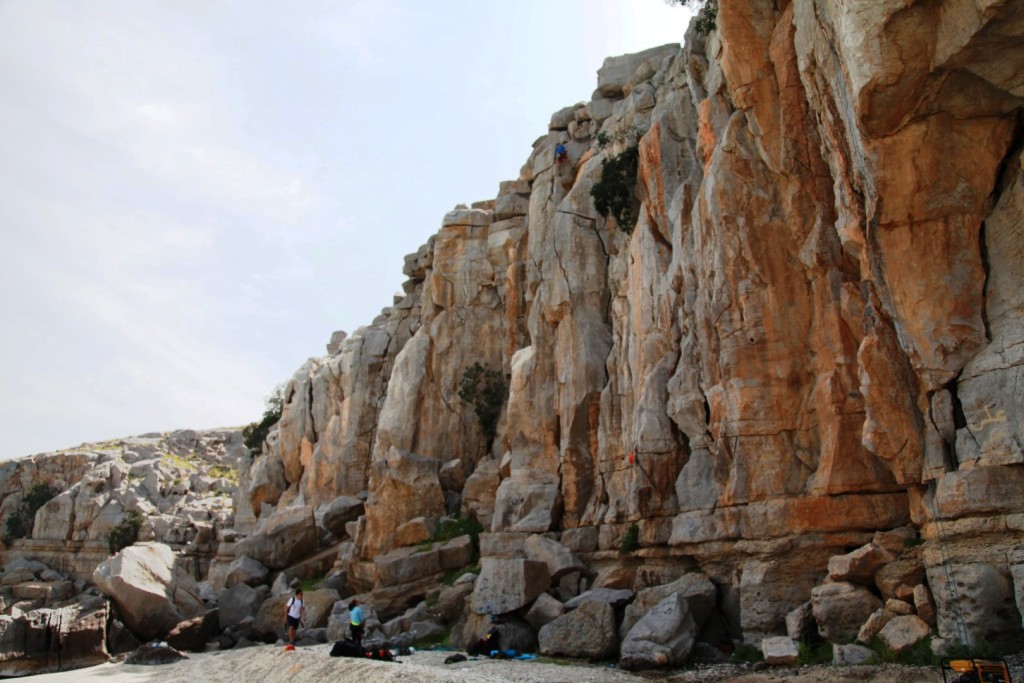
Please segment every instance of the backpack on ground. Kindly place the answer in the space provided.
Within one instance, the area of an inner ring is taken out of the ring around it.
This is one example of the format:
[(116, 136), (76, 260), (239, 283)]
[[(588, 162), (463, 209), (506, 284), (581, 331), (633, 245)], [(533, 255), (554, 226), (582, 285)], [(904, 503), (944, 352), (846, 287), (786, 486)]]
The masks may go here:
[(330, 652), (330, 656), (335, 657), (363, 657), (365, 653), (362, 647), (351, 640), (345, 639), (336, 642), (333, 646)]
[(379, 648), (367, 650), (364, 653), (367, 658), (380, 661), (396, 661), (393, 654), (387, 647), (383, 647)]

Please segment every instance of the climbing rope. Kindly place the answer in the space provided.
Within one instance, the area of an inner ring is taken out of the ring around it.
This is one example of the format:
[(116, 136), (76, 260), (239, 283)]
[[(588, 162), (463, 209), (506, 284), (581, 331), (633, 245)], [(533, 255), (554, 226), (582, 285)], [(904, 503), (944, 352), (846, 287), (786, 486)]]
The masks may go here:
[(942, 562), (946, 577), (947, 585), (947, 590), (955, 620), (957, 631), (961, 644), (965, 646), (969, 658), (972, 649), (962, 610), (959, 603), (959, 598), (945, 536), (936, 502), (938, 485), (937, 480), (932, 480), (931, 505), (933, 517), (937, 532), (936, 536), (942, 558)]

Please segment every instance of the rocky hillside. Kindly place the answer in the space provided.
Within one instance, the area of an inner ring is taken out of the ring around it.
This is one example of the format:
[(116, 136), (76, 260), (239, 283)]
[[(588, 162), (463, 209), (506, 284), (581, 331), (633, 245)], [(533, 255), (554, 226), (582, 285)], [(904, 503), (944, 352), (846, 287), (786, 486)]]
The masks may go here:
[[(233, 526), (233, 500), (238, 484), (238, 458), (248, 456), (238, 430), (193, 431), (186, 430), (163, 434), (151, 434), (95, 444), (84, 444), (77, 448), (0, 463), (0, 523), (8, 548), (0, 554), (5, 563), (21, 557), (41, 561), (77, 579), (90, 580), (95, 567), (110, 556), (110, 534), (116, 528), (135, 529), (129, 540), (164, 542), (188, 558), (194, 574), (204, 574), (217, 548), (217, 533)], [(22, 534), (11, 534), (9, 519), (18, 512), (33, 488), (50, 491)]]
[[(36, 514), (44, 537), (14, 545), (40, 554), (51, 540), (80, 558), (142, 488), (150, 501), (142, 536), (175, 544), (177, 560), (158, 546), (137, 546), (101, 566), (92, 577), (138, 636), (150, 621), (114, 579), (136, 563), (185, 564), (219, 604), (218, 647), (273, 640), (289, 585), (323, 577), (322, 589), (308, 593), (319, 638), (344, 636), (348, 613), (343, 596), (359, 593), (370, 606), (369, 637), (408, 642), (447, 629), (454, 645), (471, 644), (497, 620), (505, 647), (620, 661), (625, 667), (671, 666), (754, 644), (776, 664), (795, 660), (798, 643), (833, 642), (835, 661), (855, 662), (878, 637), (891, 652), (958, 644), (1006, 650), (1024, 649), (1024, 383), (1024, 171), (1024, 0), (847, 3), (836, 0), (719, 0), (716, 30), (686, 32), (685, 43), (605, 60), (592, 99), (555, 112), (517, 179), (501, 183), (497, 198), (453, 209), (419, 251), (405, 258), (403, 295), (369, 325), (331, 340), (327, 356), (307, 362), (287, 384), (282, 418), (254, 459), (241, 452), (233, 521), (205, 508), (193, 514), (186, 486), (213, 486), (187, 473), (163, 474), (150, 454), (125, 465), (68, 455), (50, 478), (75, 486)], [(160, 617), (168, 625), (204, 609), (192, 598)], [(209, 569), (187, 555), (216, 537)], [(182, 593), (166, 580), (164, 603)]]

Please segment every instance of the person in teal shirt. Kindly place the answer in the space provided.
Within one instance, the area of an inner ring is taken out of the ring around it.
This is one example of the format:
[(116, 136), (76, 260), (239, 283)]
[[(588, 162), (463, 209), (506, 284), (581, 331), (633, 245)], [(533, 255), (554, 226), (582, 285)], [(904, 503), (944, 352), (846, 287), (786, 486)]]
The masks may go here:
[(350, 616), (350, 626), (351, 638), (356, 645), (362, 647), (361, 643), (365, 631), (364, 622), (365, 621), (363, 611), (357, 599), (353, 599), (349, 604)]

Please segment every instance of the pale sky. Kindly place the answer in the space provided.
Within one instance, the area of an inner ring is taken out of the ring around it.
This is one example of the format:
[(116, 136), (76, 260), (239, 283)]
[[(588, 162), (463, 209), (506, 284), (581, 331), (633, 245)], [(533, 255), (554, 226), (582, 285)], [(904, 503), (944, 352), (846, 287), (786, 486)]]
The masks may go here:
[(495, 197), (500, 180), (515, 179), (554, 111), (591, 97), (603, 58), (682, 41), (690, 12), (658, 0), (435, 0), (0, 0), (0, 377), (0, 460), (152, 431), (241, 425), (259, 419), (267, 395), (311, 357), (322, 356), (332, 331), (368, 325), (401, 289), (403, 259), (439, 229), (443, 215), (457, 204)]

